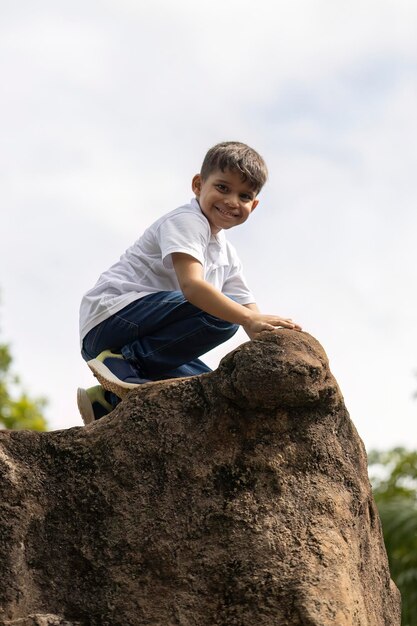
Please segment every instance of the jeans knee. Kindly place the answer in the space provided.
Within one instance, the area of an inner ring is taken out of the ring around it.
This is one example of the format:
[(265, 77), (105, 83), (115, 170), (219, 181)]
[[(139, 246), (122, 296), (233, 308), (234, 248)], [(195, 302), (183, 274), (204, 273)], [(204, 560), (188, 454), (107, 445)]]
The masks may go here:
[(239, 328), (239, 325), (237, 324), (230, 324), (230, 322), (225, 330), (226, 334), (227, 332), (227, 337), (228, 339), (235, 335)]
[(204, 321), (206, 325), (210, 327), (214, 330), (221, 333), (226, 335), (229, 337), (233, 336), (237, 332), (239, 325), (232, 323), (228, 322), (217, 317), (206, 314), (204, 317)]

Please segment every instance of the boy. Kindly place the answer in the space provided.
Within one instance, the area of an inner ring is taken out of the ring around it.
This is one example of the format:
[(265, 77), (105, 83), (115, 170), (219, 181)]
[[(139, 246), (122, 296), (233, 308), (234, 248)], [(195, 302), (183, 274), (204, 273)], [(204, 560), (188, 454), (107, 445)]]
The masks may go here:
[(102, 386), (78, 391), (78, 405), (84, 422), (88, 423), (109, 413), (127, 391), (145, 382), (202, 374), (211, 371), (198, 357), (230, 338), (241, 324), (251, 340), (261, 331), (284, 327), (300, 331), (301, 327), (290, 319), (261, 314), (243, 276), (240, 262), (233, 247), (227, 242), (224, 231), (245, 222), (258, 204), (257, 196), (267, 179), (267, 169), (261, 155), (241, 142), (223, 142), (208, 150), (199, 174), (192, 179), (192, 187), (195, 197), (190, 203), (174, 210), (157, 220), (110, 269), (103, 273), (96, 284), (83, 298), (80, 311), (80, 328), (83, 356)]

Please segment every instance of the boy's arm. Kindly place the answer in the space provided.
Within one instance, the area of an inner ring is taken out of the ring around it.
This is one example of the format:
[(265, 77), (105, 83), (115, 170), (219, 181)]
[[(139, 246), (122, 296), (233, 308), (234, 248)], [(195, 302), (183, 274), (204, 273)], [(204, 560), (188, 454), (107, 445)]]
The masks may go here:
[(277, 327), (284, 327), (301, 331), (301, 327), (291, 320), (272, 315), (264, 315), (260, 313), (256, 304), (240, 305), (223, 294), (213, 286), (204, 280), (202, 264), (191, 256), (183, 253), (172, 253), (172, 260), (181, 290), (188, 301), (197, 307), (214, 316), (229, 322), (241, 325), (252, 340), (261, 330), (273, 330)]
[(249, 309), (256, 312), (260, 313), (260, 311), (256, 303), (249, 303), (244, 305), (242, 305)]

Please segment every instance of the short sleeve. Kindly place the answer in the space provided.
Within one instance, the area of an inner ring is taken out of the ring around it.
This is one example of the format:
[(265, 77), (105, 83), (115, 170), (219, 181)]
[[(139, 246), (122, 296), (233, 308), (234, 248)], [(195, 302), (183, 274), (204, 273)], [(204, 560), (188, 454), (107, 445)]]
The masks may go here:
[(172, 263), (171, 254), (177, 252), (188, 254), (204, 265), (205, 255), (210, 236), (210, 229), (204, 217), (190, 211), (185, 211), (168, 216), (159, 226), (156, 235), (161, 251), (161, 256), (163, 264), (166, 269), (172, 269), (173, 265)]

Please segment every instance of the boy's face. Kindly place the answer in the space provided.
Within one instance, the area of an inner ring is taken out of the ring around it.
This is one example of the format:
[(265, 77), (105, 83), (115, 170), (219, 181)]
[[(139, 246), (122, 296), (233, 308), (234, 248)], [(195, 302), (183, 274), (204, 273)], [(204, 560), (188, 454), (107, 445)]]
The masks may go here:
[(216, 234), (223, 229), (229, 229), (246, 221), (253, 210), (257, 205), (256, 192), (252, 189), (247, 181), (243, 181), (240, 174), (231, 170), (216, 170), (204, 181), (199, 173), (192, 179), (192, 188), (199, 202), (201, 210), (210, 223), (212, 233)]

